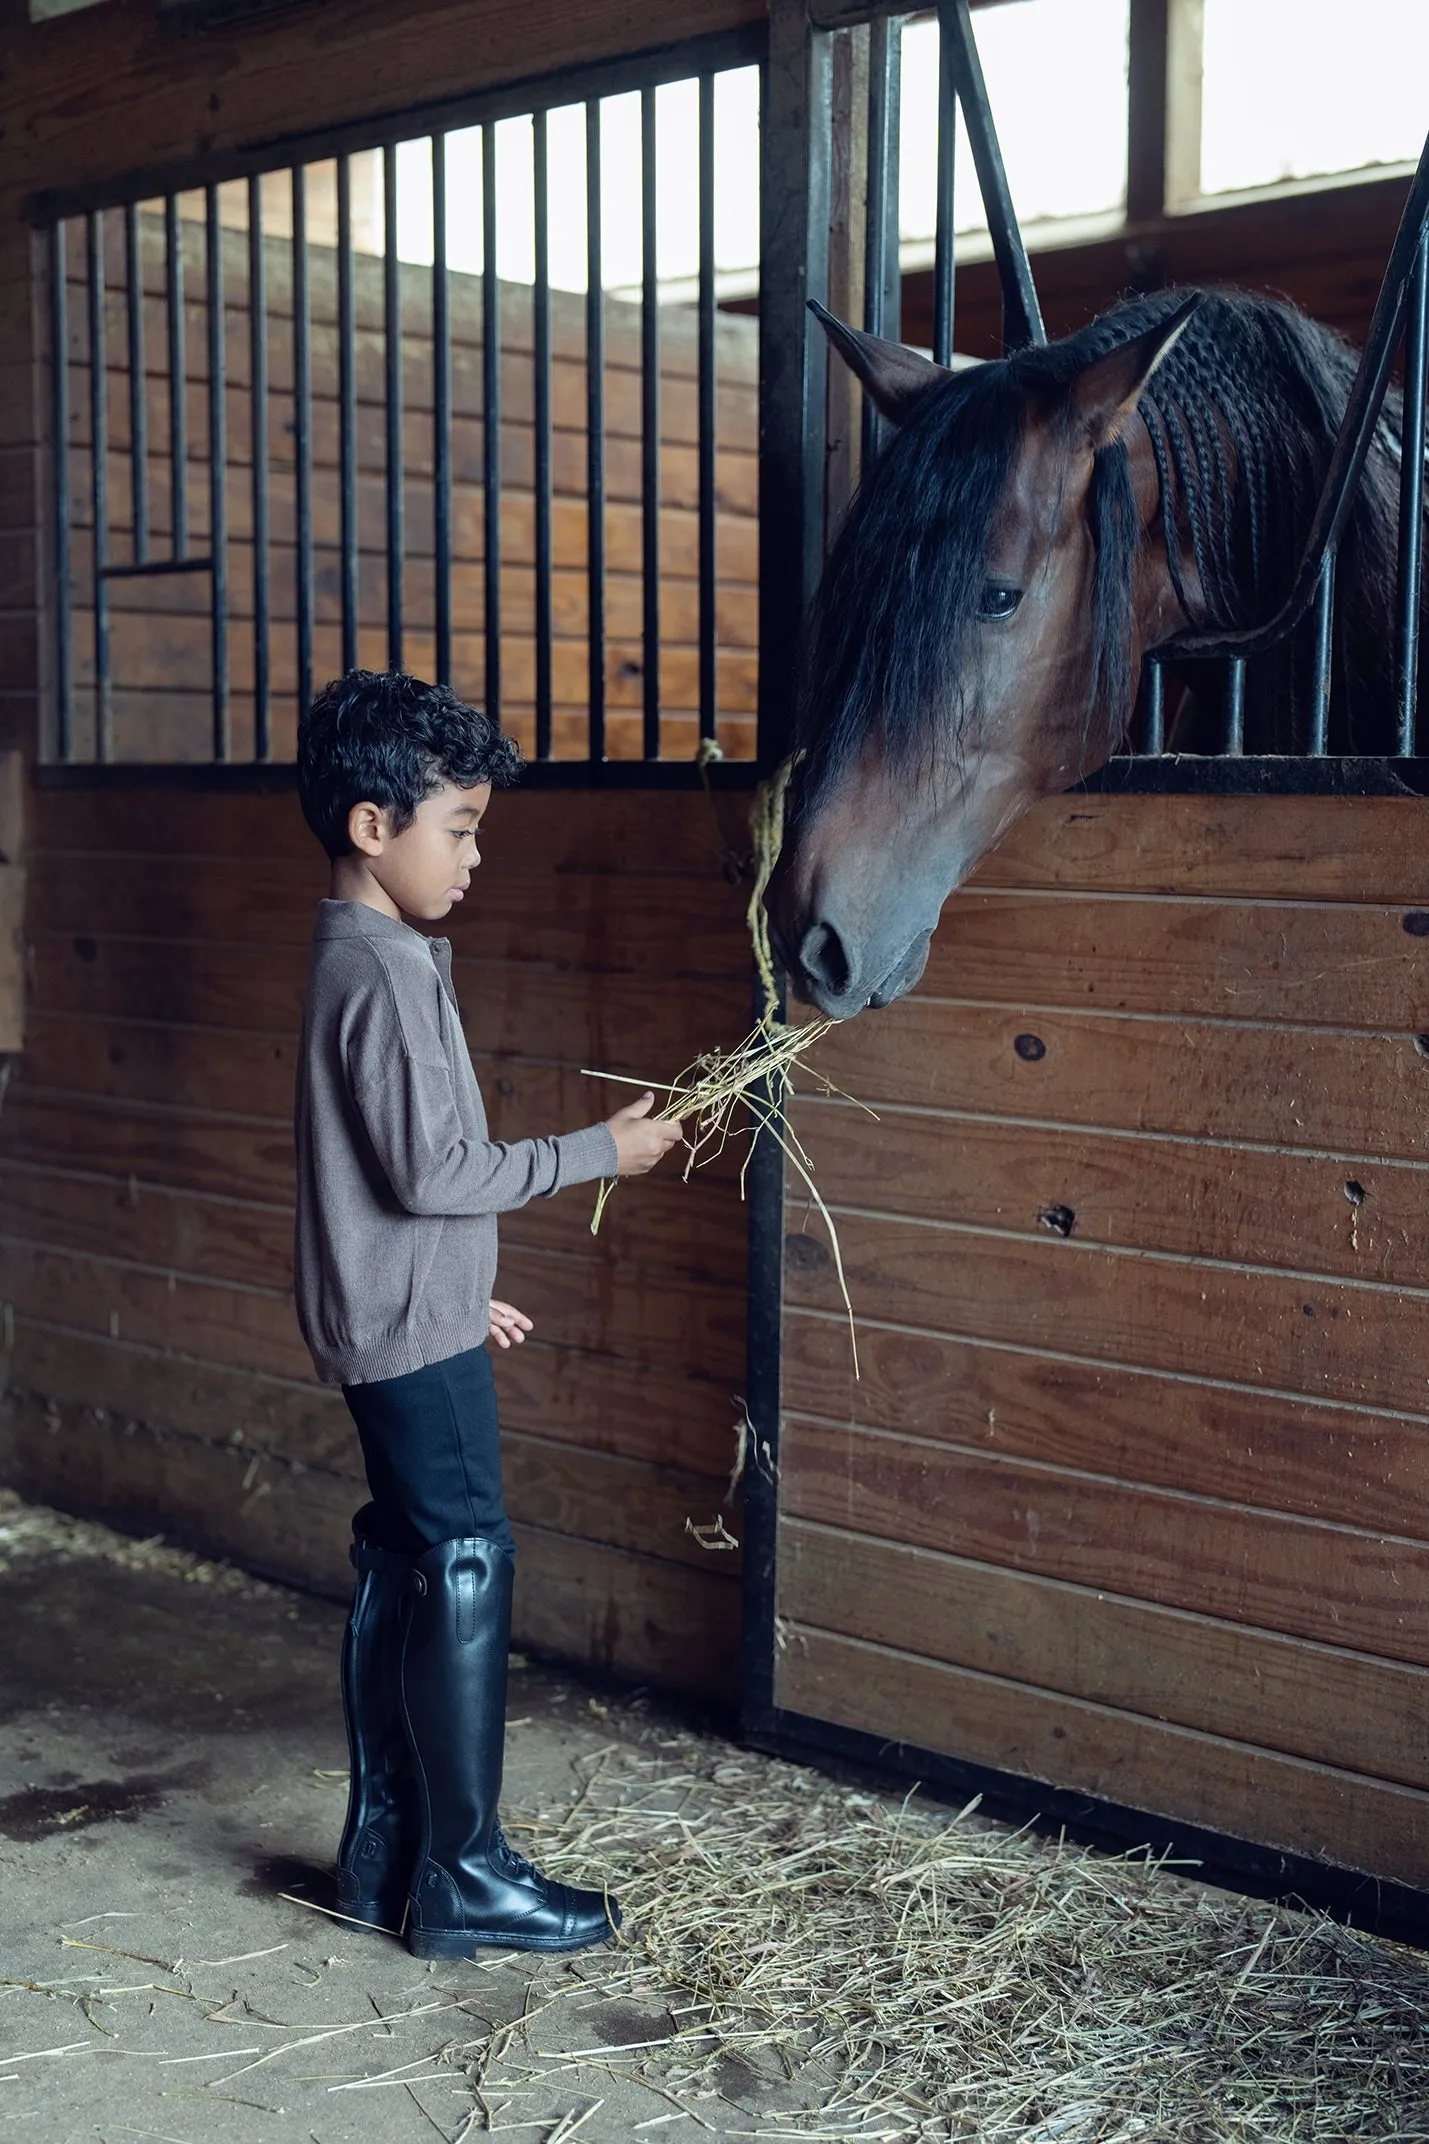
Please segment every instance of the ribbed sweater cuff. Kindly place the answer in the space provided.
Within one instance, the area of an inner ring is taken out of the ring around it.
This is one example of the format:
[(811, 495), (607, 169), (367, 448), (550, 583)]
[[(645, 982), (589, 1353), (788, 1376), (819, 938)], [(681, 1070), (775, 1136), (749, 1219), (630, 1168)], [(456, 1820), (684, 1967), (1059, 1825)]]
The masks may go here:
[(618, 1153), (614, 1137), (607, 1124), (603, 1122), (574, 1132), (557, 1136), (556, 1142), (559, 1152), (557, 1189), (605, 1177), (613, 1178), (618, 1172)]

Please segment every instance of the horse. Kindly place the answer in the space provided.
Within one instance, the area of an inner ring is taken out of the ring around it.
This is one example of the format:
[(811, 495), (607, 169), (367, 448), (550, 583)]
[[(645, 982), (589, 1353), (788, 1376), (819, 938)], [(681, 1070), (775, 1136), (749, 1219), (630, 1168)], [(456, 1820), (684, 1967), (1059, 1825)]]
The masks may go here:
[[(1031, 804), (1091, 776), (1128, 738), (1144, 654), (1163, 648), (1181, 704), (1168, 740), (1174, 749), (1204, 749), (1216, 705), (1173, 660), (1178, 633), (1258, 626), (1274, 615), (1290, 589), (1353, 380), (1357, 356), (1347, 341), (1282, 301), (1230, 291), (1183, 288), (1127, 300), (1069, 337), (955, 371), (817, 311), (832, 341), (893, 429), (852, 503), (826, 567), (808, 631), (782, 850), (766, 896), (772, 940), (797, 994), (835, 1018), (891, 1003), (917, 983), (943, 902)], [(1388, 397), (1338, 557), (1329, 750), (1393, 752), (1393, 625), (1401, 406)], [(1246, 668), (1244, 749), (1251, 752), (1302, 752), (1313, 621)]]

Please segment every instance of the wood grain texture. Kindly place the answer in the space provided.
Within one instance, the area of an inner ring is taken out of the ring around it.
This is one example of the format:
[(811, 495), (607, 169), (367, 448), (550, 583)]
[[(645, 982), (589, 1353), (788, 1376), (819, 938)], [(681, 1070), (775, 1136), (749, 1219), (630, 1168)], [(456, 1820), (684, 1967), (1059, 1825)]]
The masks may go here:
[(1037, 1239), (1051, 1230), (1090, 1244), (1392, 1283), (1419, 1290), (1429, 1286), (1429, 1250), (1422, 1219), (1429, 1183), (1425, 1166), (1354, 1160), (971, 1118), (882, 1110), (877, 1120), (846, 1102), (809, 1102), (793, 1113), (798, 1133), (817, 1162), (820, 1192), (833, 1210), (850, 1207), (1013, 1232)]
[(860, 1379), (855, 1380), (845, 1322), (831, 1316), (790, 1318), (785, 1328), (784, 1395), (788, 1409), (839, 1424), (863, 1424), (986, 1453), (1179, 1492), (1429, 1541), (1429, 1422), (1299, 1398), (1120, 1368), (994, 1344), (861, 1325), (859, 1336)]
[(1400, 1537), (1371, 1535), (1255, 1509), (1178, 1496), (1136, 1484), (1075, 1475), (888, 1435), (791, 1419), (785, 1426), (780, 1452), (781, 1510), (795, 1516), (1222, 1619), (1417, 1664), (1429, 1663), (1429, 1635), (1418, 1607), (1429, 1584), (1429, 1546)]
[(1356, 1033), (1261, 1023), (1217, 1022), (1156, 1013), (1129, 1016), (1093, 1011), (946, 1003), (916, 994), (870, 1019), (836, 1028), (820, 1046), (816, 1065), (838, 1084), (867, 1101), (1236, 1143), (1307, 1149), (1347, 1157), (1429, 1158), (1429, 1053), (1412, 1033)]
[(944, 1663), (1421, 1788), (1429, 1786), (1429, 1670), (1351, 1653), (923, 1549), (788, 1518), (780, 1525), (778, 1612), (794, 1623), (901, 1649)]
[(82, 183), (142, 164), (204, 153), (371, 115), (378, 102), (390, 110), (762, 18), (741, 0), (629, 0), (595, 14), (569, 0), (506, 0), (480, 9), (446, 0), (426, 0), (396, 16), (379, 0), (361, 0), (331, 20), (324, 12), (183, 41), (166, 34), (140, 0), (121, 0), (88, 26), (63, 18), (37, 37), (18, 39), (5, 83), (6, 147), (0, 182), (14, 193), (46, 185)]
[(968, 890), (950, 900), (933, 941), (922, 990), (929, 996), (1029, 1005), (1149, 1012), (1323, 1027), (1417, 1032), (1429, 1026), (1429, 948), (1406, 929), (1406, 916), (1420, 914), (1413, 901), (1398, 905), (1254, 903)]
[[(844, 1214), (838, 1224), (843, 1261), (856, 1315), (884, 1323), (1015, 1344), (1093, 1360), (1421, 1414), (1429, 1407), (1429, 1365), (1423, 1353), (1426, 1301), (1390, 1287), (1189, 1261), (1179, 1256), (1107, 1251), (1045, 1233), (1036, 1240), (930, 1224)], [(833, 1261), (814, 1220), (788, 1239), (790, 1304), (836, 1314), (841, 1304)]]
[(1248, 798), (1096, 796), (1080, 795), (1045, 800), (1030, 811), (976, 869), (973, 887), (1041, 888), (1235, 899), (1342, 901), (1353, 904), (1429, 901), (1429, 866), (1424, 863), (1429, 835), (1429, 801), (1413, 797), (1323, 798), (1296, 796)]
[[(0, 1466), (21, 1493), (146, 1534), (161, 1531), (169, 1538), (291, 1584), (346, 1600), (352, 1587), (347, 1551), (351, 1513), (367, 1494), (359, 1478), (315, 1468), (296, 1469), (268, 1456), (11, 1391), (0, 1405)], [(732, 1702), (738, 1647), (738, 1585), (723, 1572), (566, 1535), (517, 1518), (518, 1574), (513, 1612), (514, 1643), (628, 1679), (654, 1683), (719, 1703)]]
[(1429, 1799), (1422, 1792), (1131, 1715), (1125, 1712), (919, 1659), (902, 1651), (795, 1627), (776, 1665), (776, 1700), (791, 1709), (917, 1747), (955, 1751), (964, 1760), (1299, 1854), (1419, 1887), (1429, 1884)]

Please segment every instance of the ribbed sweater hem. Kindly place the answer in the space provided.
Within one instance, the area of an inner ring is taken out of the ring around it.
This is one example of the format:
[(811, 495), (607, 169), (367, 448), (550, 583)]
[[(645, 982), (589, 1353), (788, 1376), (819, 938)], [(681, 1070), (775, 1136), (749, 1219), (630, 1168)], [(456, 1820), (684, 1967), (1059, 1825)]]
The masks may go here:
[(399, 1332), (382, 1335), (362, 1343), (330, 1348), (310, 1345), (319, 1378), (325, 1383), (345, 1385), (367, 1384), (403, 1376), (482, 1346), (488, 1337), (487, 1323), (469, 1317), (426, 1324), (417, 1329), (405, 1325)]

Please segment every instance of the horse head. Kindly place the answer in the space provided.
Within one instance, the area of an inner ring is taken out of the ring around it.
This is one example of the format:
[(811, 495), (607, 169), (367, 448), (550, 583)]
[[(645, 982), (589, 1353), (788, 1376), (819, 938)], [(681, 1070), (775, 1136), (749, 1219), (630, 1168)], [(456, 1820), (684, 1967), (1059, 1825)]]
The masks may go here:
[(916, 984), (943, 901), (1029, 805), (1091, 773), (1115, 750), (1131, 717), (1142, 649), (1167, 638), (1183, 620), (1165, 558), (1156, 454), (1137, 404), (1200, 301), (1195, 294), (1163, 307), (1150, 325), (1085, 352), (1057, 344), (957, 372), (819, 313), (832, 340), (894, 431), (855, 499), (828, 563), (812, 623), (801, 713), (801, 756), (791, 785), (785, 842), (767, 900), (774, 939), (798, 993), (837, 1017), (892, 1001)]

